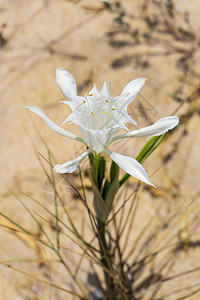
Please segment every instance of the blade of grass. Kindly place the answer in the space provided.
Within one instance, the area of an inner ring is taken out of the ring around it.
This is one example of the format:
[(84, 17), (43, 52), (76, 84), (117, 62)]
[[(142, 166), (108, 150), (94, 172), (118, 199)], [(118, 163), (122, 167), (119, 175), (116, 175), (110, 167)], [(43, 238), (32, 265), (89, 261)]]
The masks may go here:
[(22, 201), (20, 198), (11, 191), (10, 192), (20, 203), (28, 212), (36, 223), (41, 231), (45, 236), (47, 239), (50, 245), (51, 243), (52, 247), (53, 245), (49, 237), (45, 231), (42, 226), (35, 217), (29, 209)]
[(60, 263), (60, 261), (55, 259), (11, 259), (9, 260), (4, 260), (0, 261), (0, 263), (5, 264), (7, 264), (17, 262), (17, 263), (19, 262), (26, 263), (28, 262), (33, 263), (31, 262), (36, 263), (52, 263), (50, 262)]
[(58, 212), (57, 195), (55, 183), (55, 180), (53, 170), (51, 158), (51, 153), (47, 145), (48, 156), (50, 164), (50, 168), (51, 174), (52, 183), (54, 195), (55, 212), (56, 225), (55, 227), (56, 231), (57, 245), (57, 249), (59, 252), (60, 248), (59, 231), (58, 220)]
[(65, 266), (66, 269), (69, 273), (73, 279), (74, 281), (82, 292), (85, 290), (83, 288), (77, 280), (73, 275), (70, 268), (69, 267), (63, 259), (60, 253), (54, 246), (50, 245), (44, 241), (39, 238), (35, 235), (29, 231), (27, 230), (23, 227), (15, 222), (7, 216), (4, 214), (0, 212), (0, 215), (11, 222), (13, 224), (19, 228), (27, 234), (31, 236), (41, 243), (49, 248), (55, 252), (59, 258), (61, 263)]
[(130, 234), (130, 233), (132, 230), (134, 224), (136, 213), (138, 209), (139, 205), (139, 199), (138, 201), (137, 196), (139, 191), (140, 185), (140, 183), (139, 183), (135, 194), (134, 195), (133, 199), (131, 203), (131, 206), (124, 223), (122, 228), (119, 234), (119, 239), (121, 238), (125, 229), (128, 224), (129, 218), (130, 220), (130, 221), (125, 238), (125, 240), (123, 244), (123, 249), (125, 250), (127, 246), (131, 235)]
[[(84, 247), (76, 242), (73, 238), (66, 233), (62, 231), (63, 232), (59, 232), (64, 235), (78, 246), (89, 258), (97, 263), (100, 263), (100, 259), (99, 262), (97, 256), (93, 256), (91, 255), (87, 252), (87, 247), (88, 249), (87, 245), (84, 244)], [(50, 224), (50, 222), (43, 217), (41, 216), (36, 212), (33, 212), (37, 215), (44, 221), (55, 228), (55, 225)], [(83, 253), (79, 253), (74, 251), (75, 250), (68, 249), (65, 247), (61, 247), (59, 248), (64, 249), (72, 252), (77, 254), (81, 256), (83, 255)], [(54, 246), (53, 243), (52, 245)], [(85, 246), (86, 248), (84, 248)]]
[(133, 191), (123, 203), (116, 211), (117, 212), (114, 212), (110, 219), (105, 223), (108, 224), (113, 220), (113, 219), (119, 212), (119, 211), (123, 209), (126, 203), (129, 201), (136, 191)]
[[(89, 243), (82, 239), (82, 237), (77, 236), (75, 232), (60, 219), (57, 220), (61, 223), (59, 224), (61, 224), (73, 234), (85, 245), (91, 250), (98, 252), (96, 248), (91, 245), (91, 244), (93, 241), (95, 237), (95, 236), (91, 239), (90, 243)], [(24, 195), (25, 195), (31, 199), (31, 200), (35, 202), (45, 210), (52, 216), (55, 217), (53, 213), (45, 206), (41, 203), (35, 199), (34, 199), (28, 195), (24, 193)]]
[(29, 231), (27, 230), (23, 227), (15, 222), (7, 216), (1, 212), (0, 211), (0, 215), (9, 221), (20, 229), (25, 233), (31, 236), (37, 240), (44, 245), (53, 250), (55, 249), (50, 245), (44, 241), (39, 238), (35, 235)]
[(62, 287), (55, 284), (51, 282), (49, 282), (43, 279), (35, 277), (32, 275), (19, 269), (14, 267), (9, 264), (4, 263), (0, 261), (0, 264), (5, 266), (24, 275), (27, 276), (32, 279), (48, 285), (55, 288), (70, 294), (77, 297), (77, 298), (82, 299), (83, 299), (83, 295), (77, 293), (67, 289), (63, 288)]
[[(134, 222), (133, 222), (134, 220), (138, 205), (139, 205), (139, 201), (135, 201), (138, 199), (136, 199), (141, 185), (140, 186), (140, 181), (137, 185), (135, 192), (133, 196), (133, 199), (132, 199), (130, 208), (124, 223), (121, 224), (124, 224), (120, 227), (122, 227), (120, 232), (119, 234), (119, 238), (121, 237), (126, 227), (126, 225), (127, 225), (131, 215), (132, 209), (133, 211), (133, 212), (131, 220), (129, 227), (129, 230), (128, 228), (127, 233), (129, 236), (130, 237), (131, 228), (132, 228)], [(123, 244), (125, 245), (128, 243), (126, 242)], [(134, 211), (133, 209), (134, 207)]]
[[(32, 145), (34, 149), (34, 151), (39, 162), (41, 166), (44, 173), (49, 181), (50, 184), (52, 184), (52, 182), (51, 178), (44, 167), (41, 161), (40, 156), (53, 168), (52, 164), (40, 153), (39, 154), (36, 146), (33, 141), (31, 137), (28, 133), (25, 127), (23, 127), (24, 130)], [(77, 230), (70, 216), (68, 211), (65, 206), (65, 204), (60, 196), (59, 196), (59, 200), (62, 205), (64, 211), (67, 216), (68, 219), (75, 233), (80, 237), (80, 235)], [(46, 148), (49, 149), (48, 145), (45, 141), (41, 135), (40, 131), (38, 129), (33, 121), (32, 122), (35, 128), (38, 135)], [(59, 195), (57, 190), (56, 191), (57, 195)], [(53, 156), (54, 160), (56, 159)]]

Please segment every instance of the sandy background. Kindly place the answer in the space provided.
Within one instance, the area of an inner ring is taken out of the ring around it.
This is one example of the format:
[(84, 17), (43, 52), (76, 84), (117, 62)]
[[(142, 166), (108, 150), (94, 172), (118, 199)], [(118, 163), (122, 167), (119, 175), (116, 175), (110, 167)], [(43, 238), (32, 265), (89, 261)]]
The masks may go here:
[[(57, 162), (62, 163), (74, 157), (80, 149), (80, 145), (53, 133), (41, 119), (27, 111), (23, 106), (31, 104), (38, 106), (45, 111), (59, 126), (70, 112), (68, 107), (58, 103), (63, 97), (55, 83), (55, 71), (58, 66), (70, 71), (76, 80), (80, 95), (88, 92), (94, 82), (100, 90), (104, 81), (112, 80), (112, 96), (118, 96), (126, 84), (131, 80), (138, 77), (149, 78), (136, 101), (129, 108), (140, 126), (147, 125), (162, 117), (175, 114), (181, 117), (181, 125), (162, 144), (144, 165), (158, 189), (154, 190), (143, 186), (139, 198), (139, 205), (135, 221), (133, 235), (130, 239), (131, 244), (149, 219), (153, 218), (152, 224), (145, 233), (150, 234), (163, 223), (168, 224), (168, 228), (160, 233), (154, 242), (146, 247), (144, 252), (150, 253), (153, 249), (175, 242), (180, 243), (180, 249), (170, 254), (171, 265), (168, 269), (163, 266), (159, 272), (173, 279), (162, 283), (156, 293), (155, 280), (140, 288), (140, 284), (151, 268), (156, 273), (164, 259), (165, 255), (155, 259), (143, 274), (135, 279), (139, 299), (187, 299), (200, 299), (198, 288), (200, 272), (199, 255), (199, 210), (200, 198), (199, 171), (200, 159), (199, 150), (200, 140), (199, 129), (200, 125), (199, 82), (200, 59), (199, 42), (199, 24), (200, 5), (199, 1), (175, 1), (175, 15), (169, 32), (162, 24), (158, 31), (156, 23), (162, 16), (162, 12), (150, 1), (120, 1), (122, 7), (114, 12), (107, 10), (100, 1), (69, 1), (59, 0), (49, 1), (1, 0), (0, 5), (0, 107), (1, 119), (0, 134), (1, 138), (0, 173), (0, 211), (36, 234), (40, 233), (37, 225), (15, 197), (19, 197), (31, 210), (36, 212), (48, 221), (38, 218), (53, 240), (55, 234), (49, 223), (55, 220), (28, 197), (36, 199), (53, 211), (53, 207), (43, 193), (46, 177), (37, 156), (38, 151), (48, 159), (46, 148), (41, 138), (47, 143)], [(16, 260), (54, 258), (51, 252), (26, 236), (9, 230), (11, 223), (1, 216), (0, 221), (1, 226), (0, 231), (1, 246), (0, 251), (0, 270), (0, 299), (74, 299), (66, 293), (25, 276), (5, 265), (5, 261), (16, 268), (28, 273), (66, 288), (75, 289), (61, 265), (55, 264), (40, 264), (36, 262), (16, 262)], [(77, 226), (82, 224), (85, 211), (73, 194), (67, 198), (69, 211)], [(119, 145), (120, 153), (136, 156), (146, 140), (142, 139)], [(79, 279), (87, 287), (87, 262), (81, 269)], [(71, 257), (72, 269), (77, 263), (78, 259), (64, 250), (65, 258)], [(120, 14), (122, 8), (126, 13), (122, 23), (114, 21)], [(74, 244), (65, 237), (61, 242), (72, 250)], [(65, 125), (68, 131), (78, 134), (78, 129), (71, 125)], [(41, 158), (42, 164), (50, 175), (50, 169), (47, 163)], [(130, 179), (130, 185), (126, 189), (132, 189), (137, 181)], [(79, 186), (80, 182), (76, 174), (71, 179)], [(147, 15), (151, 20), (149, 27), (144, 20)], [(66, 219), (64, 212), (60, 209), (60, 218)], [(177, 214), (174, 220), (167, 222), (173, 214)], [(189, 15), (190, 23), (185, 22), (184, 17)], [(89, 186), (89, 178), (85, 177), (86, 186)], [(167, 1), (161, 1), (165, 9)], [(145, 11), (143, 4), (150, 5)], [(145, 242), (145, 234), (140, 244)]]

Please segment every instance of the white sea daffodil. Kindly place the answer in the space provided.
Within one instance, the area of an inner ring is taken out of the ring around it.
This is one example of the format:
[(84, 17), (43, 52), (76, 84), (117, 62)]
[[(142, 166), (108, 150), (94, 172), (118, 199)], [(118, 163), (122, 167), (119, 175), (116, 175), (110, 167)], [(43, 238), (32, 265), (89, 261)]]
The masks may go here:
[[(132, 176), (148, 184), (153, 185), (143, 167), (138, 161), (131, 157), (119, 154), (106, 149), (108, 145), (117, 140), (124, 138), (157, 136), (162, 134), (175, 127), (179, 121), (178, 117), (174, 116), (165, 117), (159, 120), (152, 125), (132, 131), (128, 130), (125, 124), (128, 122), (136, 125), (136, 122), (128, 115), (127, 108), (129, 104), (136, 96), (146, 81), (143, 77), (130, 81), (123, 90), (120, 96), (112, 98), (110, 94), (110, 83), (108, 91), (105, 83), (99, 92), (95, 85), (90, 92), (83, 97), (77, 95), (77, 89), (75, 81), (72, 75), (67, 71), (59, 67), (56, 71), (56, 82), (64, 96), (69, 100), (67, 101), (60, 101), (65, 103), (71, 108), (72, 112), (63, 123), (70, 122), (79, 126), (82, 134), (82, 138), (68, 132), (51, 121), (41, 109), (31, 105), (25, 107), (27, 108), (42, 118), (51, 129), (57, 133), (80, 142), (87, 146), (87, 150), (78, 157), (63, 164), (58, 164), (54, 166), (54, 170), (59, 173), (71, 173), (77, 169), (79, 165), (88, 154), (92, 152), (97, 154), (104, 153), (108, 155), (119, 167)], [(119, 135), (116, 134), (120, 128), (125, 129), (126, 133)]]

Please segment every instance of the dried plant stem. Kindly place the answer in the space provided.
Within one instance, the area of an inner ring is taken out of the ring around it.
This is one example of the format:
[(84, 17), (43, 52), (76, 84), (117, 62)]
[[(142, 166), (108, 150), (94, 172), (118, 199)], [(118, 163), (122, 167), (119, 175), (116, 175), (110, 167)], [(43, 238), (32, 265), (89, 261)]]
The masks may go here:
[(52, 245), (53, 244), (48, 244), (48, 243), (39, 238), (31, 232), (27, 230), (23, 227), (19, 225), (19, 224), (15, 222), (7, 216), (5, 214), (1, 213), (0, 214), (0, 215), (9, 221), (20, 229), (25, 233), (31, 236), (38, 241), (52, 250), (56, 253), (60, 261), (68, 272), (76, 284), (77, 286), (80, 290), (82, 292), (85, 294), (85, 290), (84, 289), (77, 279), (73, 274), (71, 270), (62, 257), (59, 250)]
[[(56, 225), (56, 233), (57, 245), (57, 249), (59, 253), (60, 248), (59, 231), (59, 227), (58, 212), (57, 193), (55, 184), (55, 180), (54, 175), (53, 168), (54, 167), (50, 166), (51, 172), (52, 183), (54, 194), (55, 211)], [(51, 157), (51, 153), (48, 147), (48, 156), (50, 164), (52, 165)]]
[(61, 290), (74, 296), (80, 299), (83, 299), (83, 296), (82, 295), (67, 289), (63, 288), (62, 287), (51, 282), (45, 280), (41, 278), (38, 278), (26, 272), (22, 271), (22, 270), (10, 265), (10, 264), (2, 262), (0, 262), (0, 264), (5, 266), (24, 275), (29, 277), (32, 278), (32, 279), (40, 282), (51, 286), (57, 289)]

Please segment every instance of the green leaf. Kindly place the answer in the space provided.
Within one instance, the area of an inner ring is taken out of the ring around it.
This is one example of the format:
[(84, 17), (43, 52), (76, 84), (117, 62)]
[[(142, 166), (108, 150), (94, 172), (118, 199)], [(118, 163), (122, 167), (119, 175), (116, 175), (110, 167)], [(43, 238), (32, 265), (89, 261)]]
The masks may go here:
[(106, 179), (105, 183), (104, 183), (102, 195), (103, 199), (105, 199), (110, 186), (110, 183), (108, 179)]
[[(109, 214), (110, 213), (115, 196), (119, 188), (119, 179), (118, 181), (119, 173), (119, 169), (118, 165), (116, 169), (116, 165), (114, 168), (113, 166), (114, 173), (112, 175), (112, 180), (110, 184), (109, 188), (106, 194), (105, 201), (106, 204), (109, 210)], [(112, 172), (110, 169), (110, 173)], [(111, 168), (112, 170), (112, 165)]]
[(99, 190), (92, 177), (91, 179), (93, 190), (94, 197), (93, 198), (93, 205), (95, 210), (96, 216), (97, 218), (103, 222), (105, 222), (107, 217), (109, 213), (109, 211), (108, 207), (105, 202), (101, 195)]
[[(94, 157), (93, 153), (89, 153), (88, 157), (89, 155), (89, 159), (90, 163), (92, 166), (94, 161)], [(87, 149), (88, 149), (88, 148), (87, 147)]]
[(112, 162), (110, 170), (110, 181), (112, 182), (115, 177), (115, 176), (119, 169), (118, 165), (113, 161)]
[(99, 163), (100, 155), (96, 154), (94, 154), (92, 159), (92, 156), (91, 158), (92, 162), (91, 163), (92, 171), (92, 175), (94, 182), (98, 188), (98, 181), (99, 167)]
[(104, 156), (102, 156), (99, 158), (98, 173), (98, 186), (99, 190), (101, 190), (102, 184), (105, 174), (106, 161)]

